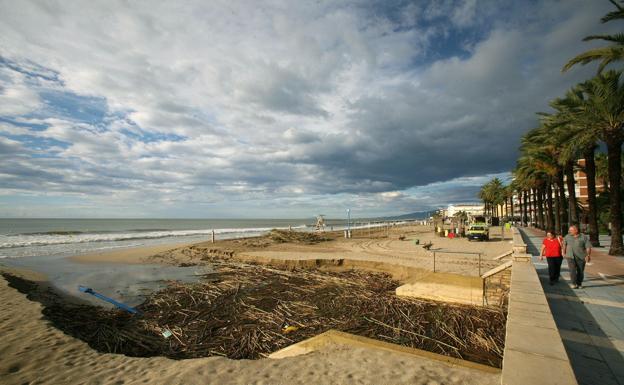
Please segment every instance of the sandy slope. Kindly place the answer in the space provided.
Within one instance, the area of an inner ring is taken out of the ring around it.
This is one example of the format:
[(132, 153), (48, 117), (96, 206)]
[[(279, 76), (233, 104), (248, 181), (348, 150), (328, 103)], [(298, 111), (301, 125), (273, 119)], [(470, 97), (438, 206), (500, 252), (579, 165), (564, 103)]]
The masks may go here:
[(6, 281), (0, 277), (0, 328), (2, 335), (0, 342), (0, 384), (73, 384), (78, 383), (101, 384), (286, 384), (381, 384), (498, 384), (501, 376), (465, 368), (455, 367), (423, 358), (362, 348), (333, 347), (307, 355), (279, 360), (266, 359), (253, 361), (238, 361), (221, 358), (210, 358), (175, 361), (163, 358), (132, 358), (119, 355), (97, 353), (82, 342), (64, 334), (52, 326), (42, 317), (40, 304), (29, 300), (22, 294), (7, 285)]

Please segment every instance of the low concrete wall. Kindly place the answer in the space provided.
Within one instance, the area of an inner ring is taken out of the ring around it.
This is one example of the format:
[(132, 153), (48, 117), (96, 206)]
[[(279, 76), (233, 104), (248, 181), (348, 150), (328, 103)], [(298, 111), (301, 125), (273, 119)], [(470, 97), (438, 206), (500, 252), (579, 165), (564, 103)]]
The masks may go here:
[(325, 347), (333, 345), (340, 345), (354, 347), (362, 347), (383, 350), (388, 352), (412, 355), (442, 362), (450, 366), (457, 366), (475, 369), (490, 373), (500, 373), (500, 369), (489, 366), (431, 352), (423, 350), (390, 343), (335, 330), (333, 329), (277, 351), (269, 355), (269, 358), (279, 359), (296, 356), (323, 349)]
[[(506, 341), (503, 359), (502, 384), (507, 385), (572, 385), (577, 384), (572, 368), (551, 312), (536, 271), (530, 260), (530, 255), (526, 254), (526, 246), (517, 229), (514, 228), (514, 248), (513, 263), (511, 269), (511, 282), (506, 330)], [(516, 234), (521, 237), (516, 246), (517, 238)]]
[(522, 236), (519, 231), (516, 227), (512, 228), (513, 250), (513, 254), (526, 254), (527, 252), (527, 246), (524, 242)]

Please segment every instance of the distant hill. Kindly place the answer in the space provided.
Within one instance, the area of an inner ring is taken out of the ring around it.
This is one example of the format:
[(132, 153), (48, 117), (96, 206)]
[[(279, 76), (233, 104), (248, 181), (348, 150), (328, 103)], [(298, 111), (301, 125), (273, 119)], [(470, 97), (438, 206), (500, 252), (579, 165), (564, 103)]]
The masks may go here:
[(427, 211), (415, 212), (412, 213), (395, 216), (394, 216), (383, 217), (379, 219), (390, 220), (395, 220), (414, 219), (418, 220), (427, 218), (434, 212), (432, 209), (431, 211)]

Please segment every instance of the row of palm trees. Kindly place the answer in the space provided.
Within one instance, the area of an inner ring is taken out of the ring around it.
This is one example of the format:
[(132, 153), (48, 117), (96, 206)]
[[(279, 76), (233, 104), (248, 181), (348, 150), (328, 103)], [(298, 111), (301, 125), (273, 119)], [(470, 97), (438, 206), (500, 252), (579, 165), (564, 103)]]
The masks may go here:
[[(492, 207), (506, 207), (511, 195), (516, 195), (521, 214), (521, 219), (525, 224), (531, 212), (537, 227), (563, 230), (569, 225), (579, 223), (581, 211), (575, 192), (575, 171), (580, 169), (586, 174), (588, 199), (586, 208), (589, 237), (593, 245), (599, 245), (598, 213), (596, 183), (596, 162), (597, 150), (606, 149), (607, 173), (604, 183), (609, 200), (608, 207), (612, 238), (609, 255), (624, 255), (622, 240), (622, 146), (624, 142), (624, 78), (621, 71), (613, 70), (604, 71), (606, 66), (624, 60), (624, 33), (613, 35), (601, 35), (589, 36), (585, 40), (602, 40), (610, 42), (609, 46), (588, 51), (572, 59), (562, 70), (567, 70), (576, 64), (586, 64), (596, 60), (600, 61), (598, 73), (595, 77), (572, 87), (565, 95), (550, 101), (551, 112), (539, 113), (539, 125), (522, 137), (519, 159), (513, 173), (513, 182), (506, 187), (497, 179), (490, 181), (480, 190), (479, 195), (494, 216), (498, 212), (492, 212)], [(609, 0), (617, 8), (602, 19), (603, 23), (624, 18), (624, 1)], [(584, 159), (584, 165), (577, 162), (580, 158)]]
[(499, 178), (495, 178), (482, 186), (477, 196), (484, 202), (485, 215), (492, 217), (506, 217), (513, 216), (513, 192), (510, 186), (505, 186)]

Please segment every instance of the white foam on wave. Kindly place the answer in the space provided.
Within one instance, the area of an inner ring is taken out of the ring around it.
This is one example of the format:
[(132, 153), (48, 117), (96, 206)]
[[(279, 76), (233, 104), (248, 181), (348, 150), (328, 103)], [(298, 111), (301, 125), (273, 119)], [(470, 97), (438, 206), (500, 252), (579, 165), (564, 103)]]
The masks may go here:
[[(10, 235), (0, 235), (0, 249), (15, 248), (31, 246), (40, 246), (66, 244), (84, 243), (114, 241), (121, 241), (147, 239), (153, 239), (173, 237), (204, 236), (210, 236), (213, 230), (217, 234), (255, 234), (267, 232), (273, 229), (273, 227), (265, 227), (263, 228), (234, 228), (212, 229), (188, 230), (145, 231), (139, 232), (119, 232), (97, 233), (61, 234), (32, 234)], [(301, 229), (307, 227), (304, 225), (291, 227), (294, 229)], [(283, 227), (279, 229), (288, 229)]]

